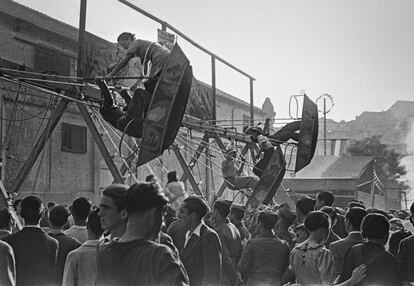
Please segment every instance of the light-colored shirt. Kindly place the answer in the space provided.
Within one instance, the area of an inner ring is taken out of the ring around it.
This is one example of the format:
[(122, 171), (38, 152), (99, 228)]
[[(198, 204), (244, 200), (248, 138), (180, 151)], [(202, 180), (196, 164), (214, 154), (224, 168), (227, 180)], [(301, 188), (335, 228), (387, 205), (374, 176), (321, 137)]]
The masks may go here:
[(237, 177), (237, 169), (235, 161), (227, 159), (227, 160), (222, 161), (222, 166), (221, 164), (223, 178), (227, 179), (228, 178), (233, 178)]
[(86, 242), (88, 237), (87, 235), (87, 231), (86, 226), (82, 226), (74, 225), (72, 227), (65, 231), (64, 232), (65, 234), (70, 236), (76, 239), (80, 242), (82, 243)]
[(67, 257), (66, 262), (64, 269), (63, 282), (62, 286), (82, 286), (95, 285), (95, 283), (97, 272), (96, 260), (97, 250), (97, 246), (100, 240), (88, 240), (79, 247), (79, 248), (70, 252)]
[(292, 251), (290, 257), (290, 266), (296, 277), (297, 283), (303, 286), (319, 285), (324, 286), (332, 286), (335, 279), (335, 265), (333, 256), (329, 250), (323, 246), (307, 240), (296, 246)]
[(195, 235), (200, 237), (200, 235), (201, 227), (202, 227), (204, 223), (202, 221), (195, 229), (192, 233), (189, 231), (186, 232), (186, 234), (184, 246), (184, 248), (187, 244), (192, 235)]

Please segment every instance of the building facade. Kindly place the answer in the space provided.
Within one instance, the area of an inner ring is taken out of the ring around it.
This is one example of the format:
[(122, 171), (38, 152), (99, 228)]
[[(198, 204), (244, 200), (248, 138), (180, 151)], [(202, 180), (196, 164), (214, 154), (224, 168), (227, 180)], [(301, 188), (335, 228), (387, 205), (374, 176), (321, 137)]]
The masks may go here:
[[(35, 194), (47, 201), (69, 204), (76, 197), (85, 196), (97, 203), (102, 189), (113, 181), (112, 177), (84, 121), (75, 105), (70, 105), (59, 122), (17, 195), (23, 197), (29, 194)], [(78, 30), (75, 28), (11, 0), (0, 0), (0, 67), (70, 76), (76, 75), (77, 49)], [(0, 80), (1, 124), (0, 128), (1, 148), (1, 179), (5, 184), (7, 190), (11, 189), (18, 172), (26, 159), (60, 99), (35, 89), (26, 88), (16, 83)], [(91, 34), (86, 33), (86, 64), (84, 70), (87, 75), (104, 74), (107, 66), (116, 59), (116, 45)], [(220, 163), (223, 158), (213, 144), (207, 154), (203, 154), (193, 171), (202, 191), (208, 194), (222, 183)], [(239, 131), (250, 119), (250, 104), (217, 89), (217, 120), (230, 120)], [(180, 175), (184, 173), (172, 152), (166, 151), (163, 156), (137, 169), (132, 175), (141, 180), (153, 172), (163, 186), (166, 182), (166, 173), (176, 169)], [(189, 161), (199, 143), (200, 133), (182, 130), (180, 137), (176, 142), (182, 149), (183, 156)], [(122, 163), (117, 145), (111, 143), (118, 138), (104, 122), (98, 128), (106, 145), (116, 164), (120, 167)], [(272, 115), (255, 106), (254, 117), (264, 119)], [(132, 176), (127, 176), (126, 183), (134, 182)], [(209, 86), (198, 81), (199, 85)], [(107, 132), (111, 134), (111, 138), (107, 136)], [(210, 162), (207, 158), (214, 158)], [(99, 118), (94, 118), (97, 123)]]

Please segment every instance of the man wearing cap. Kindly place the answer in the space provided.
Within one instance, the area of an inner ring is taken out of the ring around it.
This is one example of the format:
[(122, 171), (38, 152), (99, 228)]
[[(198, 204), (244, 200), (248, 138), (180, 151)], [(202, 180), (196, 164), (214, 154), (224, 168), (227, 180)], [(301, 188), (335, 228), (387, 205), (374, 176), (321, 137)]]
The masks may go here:
[(237, 190), (247, 188), (253, 188), (257, 185), (258, 181), (255, 177), (247, 176), (239, 176), (237, 166), (235, 160), (237, 155), (237, 151), (233, 148), (229, 148), (226, 152), (225, 158), (222, 162), (222, 173), (228, 187), (233, 190)]
[(208, 210), (206, 202), (201, 198), (195, 196), (186, 198), (181, 206), (178, 216), (181, 224), (186, 230), (184, 246), (181, 248), (180, 255), (181, 259), (187, 271), (191, 286), (208, 285), (220, 285), (222, 266), (222, 258), (221, 253), (222, 249), (219, 237), (216, 232), (204, 224), (202, 219), (206, 214)]
[(243, 222), (242, 220), (243, 220), (245, 214), (246, 208), (245, 206), (236, 204), (232, 204), (229, 218), (231, 222), (232, 223), (236, 226), (240, 234), (241, 240), (244, 245), (250, 238), (250, 234)]
[(218, 199), (213, 206), (212, 220), (215, 224), (213, 226), (219, 237), (222, 245), (222, 266), (223, 272), (221, 285), (238, 285), (240, 278), (236, 268), (239, 259), (241, 254), (241, 240), (239, 232), (236, 227), (229, 221), (228, 216), (229, 215), (232, 202), (227, 200)]
[(282, 277), (288, 267), (290, 250), (287, 243), (274, 235), (272, 229), (275, 225), (278, 219), (278, 215), (271, 211), (262, 211), (258, 217), (258, 234), (251, 240), (247, 244), (244, 250), (238, 266), (239, 269), (244, 281), (249, 285), (281, 285)]

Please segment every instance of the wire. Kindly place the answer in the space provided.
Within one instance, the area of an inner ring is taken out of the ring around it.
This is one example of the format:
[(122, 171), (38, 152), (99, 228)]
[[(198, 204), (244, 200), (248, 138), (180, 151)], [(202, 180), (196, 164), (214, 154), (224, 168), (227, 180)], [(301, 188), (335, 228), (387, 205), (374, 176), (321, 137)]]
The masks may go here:
[[(52, 77), (66, 79), (85, 80), (85, 81), (90, 80), (96, 80), (96, 78), (79, 77), (75, 76), (69, 76), (59, 75), (49, 74), (34, 72), (25, 71), (13, 69), (5, 68), (0, 68), (0, 71), (13, 72), (31, 75), (38, 75), (44, 77)], [(111, 79), (145, 79), (150, 77), (134, 76), (129, 76), (127, 77), (114, 77)]]
[(4, 77), (5, 76), (0, 76), (0, 80), (1, 79), (5, 81), (31, 88), (39, 90), (49, 94), (57, 96), (67, 100), (80, 103), (86, 105), (94, 106), (94, 105), (89, 103), (82, 100), (80, 100), (64, 95), (63, 94), (51, 91), (46, 88), (41, 87), (22, 82)]

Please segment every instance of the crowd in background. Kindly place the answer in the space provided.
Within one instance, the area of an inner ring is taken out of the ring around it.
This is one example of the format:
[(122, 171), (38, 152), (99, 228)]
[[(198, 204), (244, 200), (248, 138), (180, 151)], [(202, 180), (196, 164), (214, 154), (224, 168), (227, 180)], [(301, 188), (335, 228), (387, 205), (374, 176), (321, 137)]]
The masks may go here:
[[(263, 205), (254, 210), (248, 210), (243, 206), (221, 199), (215, 200), (210, 208), (204, 198), (196, 196), (187, 196), (183, 184), (177, 180), (176, 172), (170, 172), (168, 176), (168, 185), (162, 189), (151, 174), (145, 182), (132, 185), (113, 184), (103, 190), (99, 204), (95, 206), (85, 197), (76, 198), (69, 207), (51, 202), (45, 206), (41, 199), (35, 196), (28, 196), (13, 203), (16, 217), (9, 208), (0, 209), (0, 285), (211, 285), (375, 285), (379, 286), (410, 285), (414, 282), (414, 203), (409, 211), (396, 210), (388, 211), (365, 207), (361, 201), (351, 200), (346, 209), (334, 207), (335, 199), (331, 192), (320, 191), (315, 198), (301, 196), (296, 203), (296, 211), (291, 210), (287, 204), (267, 206)], [(16, 229), (14, 219), (20, 219), (24, 226), (21, 230)]]

